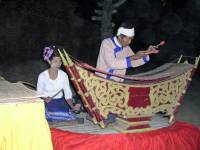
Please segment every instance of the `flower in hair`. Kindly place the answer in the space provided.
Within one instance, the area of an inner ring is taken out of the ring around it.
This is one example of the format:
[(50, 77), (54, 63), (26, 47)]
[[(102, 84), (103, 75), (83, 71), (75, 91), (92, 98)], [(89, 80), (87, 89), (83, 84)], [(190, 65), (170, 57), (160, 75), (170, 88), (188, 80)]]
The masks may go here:
[(43, 53), (43, 59), (46, 61), (50, 60), (49, 59), (52, 55), (54, 51), (51, 47), (45, 47)]

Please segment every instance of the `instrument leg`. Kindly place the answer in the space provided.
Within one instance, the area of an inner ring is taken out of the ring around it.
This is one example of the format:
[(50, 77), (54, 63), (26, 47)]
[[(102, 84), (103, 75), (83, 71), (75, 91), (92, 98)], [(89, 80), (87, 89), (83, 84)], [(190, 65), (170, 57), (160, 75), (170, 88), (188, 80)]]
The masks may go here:
[(169, 123), (172, 123), (174, 120), (174, 114), (172, 114), (171, 116), (170, 114)]

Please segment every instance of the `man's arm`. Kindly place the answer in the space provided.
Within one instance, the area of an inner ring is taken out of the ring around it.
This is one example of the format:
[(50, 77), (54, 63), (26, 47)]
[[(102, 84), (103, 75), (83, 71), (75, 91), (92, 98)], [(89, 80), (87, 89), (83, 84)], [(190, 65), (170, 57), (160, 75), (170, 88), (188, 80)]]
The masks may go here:
[(137, 67), (142, 65), (148, 62), (150, 59), (149, 55), (151, 54), (155, 54), (159, 53), (159, 50), (155, 48), (157, 47), (151, 45), (146, 49), (148, 50), (142, 51), (138, 51), (135, 55), (131, 56), (131, 61), (132, 67)]
[[(131, 65), (133, 68), (143, 65), (149, 61), (150, 59), (148, 55), (144, 55), (143, 52), (145, 51), (142, 51), (140, 51), (135, 54), (129, 46), (127, 49), (127, 50), (129, 54), (131, 57), (130, 56), (131, 61)], [(141, 53), (141, 52), (142, 52), (142, 56)]]
[(129, 56), (123, 59), (116, 58), (114, 54), (114, 51), (111, 46), (109, 42), (104, 40), (101, 45), (100, 52), (100, 54), (101, 52), (103, 57), (105, 61), (105, 62), (110, 68), (115, 69), (125, 69), (131, 67), (131, 59), (130, 59), (131, 57)]

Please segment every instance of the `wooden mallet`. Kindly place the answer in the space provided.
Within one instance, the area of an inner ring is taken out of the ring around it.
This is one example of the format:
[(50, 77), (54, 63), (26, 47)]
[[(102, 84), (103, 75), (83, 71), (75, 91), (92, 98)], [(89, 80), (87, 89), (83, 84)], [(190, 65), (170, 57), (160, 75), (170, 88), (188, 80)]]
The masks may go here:
[[(156, 49), (157, 49), (161, 46), (165, 44), (165, 41), (161, 41), (158, 45), (154, 46), (152, 46)], [(152, 50), (150, 49), (146, 51), (145, 54), (148, 55), (152, 53)]]

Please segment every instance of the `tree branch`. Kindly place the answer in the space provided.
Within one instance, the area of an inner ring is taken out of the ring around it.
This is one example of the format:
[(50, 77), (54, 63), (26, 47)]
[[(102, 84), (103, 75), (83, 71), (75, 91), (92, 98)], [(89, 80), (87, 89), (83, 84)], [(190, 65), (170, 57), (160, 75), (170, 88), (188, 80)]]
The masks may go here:
[(103, 3), (101, 2), (97, 2), (97, 6), (102, 7), (103, 5)]
[(112, 27), (115, 27), (116, 24), (113, 22), (112, 23)]
[(101, 21), (102, 19), (102, 17), (93, 16), (90, 18), (94, 21)]
[(113, 8), (116, 8), (120, 6), (127, 1), (125, 0), (119, 0), (119, 1), (113, 4)]
[(115, 8), (112, 12), (112, 14), (118, 13), (117, 12), (117, 10)]
[(102, 10), (95, 10), (95, 13), (99, 15), (102, 15)]

